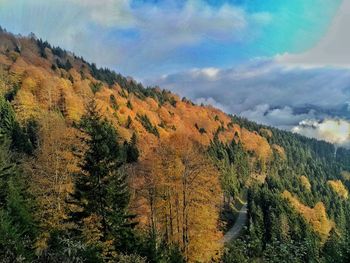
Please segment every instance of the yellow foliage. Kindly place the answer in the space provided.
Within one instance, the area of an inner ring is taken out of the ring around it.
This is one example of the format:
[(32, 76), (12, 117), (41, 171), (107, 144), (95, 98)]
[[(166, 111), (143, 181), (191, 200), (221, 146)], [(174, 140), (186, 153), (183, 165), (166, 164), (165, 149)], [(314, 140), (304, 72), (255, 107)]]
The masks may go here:
[[(11, 71), (19, 77), (18, 83), (22, 83), (22, 87), (15, 98), (14, 103), (20, 120), (26, 120), (32, 116), (37, 117), (44, 112), (52, 110), (60, 110), (66, 119), (71, 122), (79, 120), (85, 111), (85, 107), (91, 99), (97, 100), (103, 115), (110, 120), (126, 139), (134, 132), (138, 133), (142, 140), (147, 139), (150, 143), (140, 143), (141, 153), (147, 152), (150, 145), (158, 145), (157, 138), (152, 138), (140, 123), (135, 119), (137, 114), (146, 114), (154, 126), (162, 124), (162, 128), (158, 127), (161, 138), (167, 138), (175, 134), (186, 134), (194, 140), (204, 145), (208, 145), (213, 138), (213, 134), (220, 128), (225, 128), (218, 136), (223, 142), (228, 142), (233, 139), (235, 131), (239, 130), (240, 139), (246, 150), (251, 151), (262, 161), (268, 161), (272, 151), (265, 138), (246, 130), (242, 131), (238, 125), (234, 128), (228, 126), (231, 121), (230, 117), (221, 111), (210, 106), (197, 106), (185, 101), (181, 101), (177, 95), (170, 94), (176, 101), (176, 107), (167, 102), (161, 106), (154, 98), (141, 99), (123, 89), (117, 84), (110, 87), (103, 83), (102, 89), (95, 94), (91, 92), (90, 83), (98, 82), (82, 66), (81, 62), (71, 60), (75, 67), (67, 73), (63, 70), (52, 70), (50, 60), (54, 59), (53, 55), (47, 50), (48, 60), (37, 56), (37, 47), (29, 40), (23, 39), (24, 47), (20, 57), (14, 62), (6, 55), (2, 55), (0, 62), (4, 65), (11, 65)], [(115, 111), (110, 104), (110, 98), (112, 94), (116, 98), (119, 108)], [(129, 115), (133, 121), (129, 128), (125, 128)], [(76, 69), (81, 68), (84, 74), (84, 80)], [(129, 100), (134, 107), (130, 110), (126, 105)], [(206, 131), (205, 133), (200, 133), (194, 124)], [(73, 85), (68, 78), (70, 74), (73, 78)]]
[(17, 59), (16, 62), (11, 65), (10, 70), (11, 72), (15, 72), (17, 74), (23, 74), (23, 73), (26, 69), (27, 67), (28, 69), (28, 64), (24, 61), (22, 57), (21, 57)]
[(0, 54), (0, 65), (4, 65), (9, 66), (13, 63), (12, 62), (9, 58), (4, 55)]
[(262, 128), (261, 127), (260, 132), (264, 137), (269, 138), (273, 136), (272, 131), (268, 129), (264, 128)]
[(329, 180), (327, 183), (335, 193), (336, 193), (341, 197), (345, 199), (349, 198), (348, 197), (348, 191), (343, 184), (342, 181), (338, 180)]
[(99, 243), (103, 235), (101, 231), (102, 228), (101, 217), (95, 214), (92, 214), (92, 215), (88, 217), (83, 219), (83, 227), (82, 234), (85, 240), (88, 245), (95, 245)]
[(48, 242), (50, 238), (50, 234), (47, 232), (43, 232), (37, 239), (34, 245), (35, 249), (35, 253), (38, 255), (42, 255), (44, 252), (48, 247)]
[(140, 219), (140, 225), (148, 226), (162, 233), (169, 244), (176, 244), (180, 246), (189, 262), (208, 262), (221, 249), (218, 241), (222, 235), (218, 228), (218, 211), (221, 193), (218, 172), (207, 158), (201, 155), (201, 149), (184, 135), (171, 137), (149, 153), (136, 169), (132, 182), (133, 188), (137, 190), (133, 199), (133, 205), (138, 215), (144, 215)]
[[(223, 112), (210, 106), (198, 106), (182, 100), (176, 94), (169, 94), (176, 102), (176, 106), (166, 101), (162, 106), (156, 99), (149, 97), (142, 99), (115, 84), (111, 87), (104, 83), (99, 91), (94, 94), (89, 84), (100, 82), (92, 77), (88, 66), (83, 62), (70, 57), (73, 67), (68, 73), (63, 69), (51, 69), (56, 57), (46, 48), (47, 59), (38, 56), (38, 47), (31, 39), (21, 38), (22, 47), (21, 54), (5, 52), (0, 53), (0, 64), (8, 75), (9, 80), (4, 81), (0, 78), (0, 92), (5, 92), (11, 82), (22, 85), (14, 99), (13, 104), (19, 121), (24, 122), (33, 117), (40, 122), (40, 146), (28, 168), (32, 173), (30, 189), (37, 197), (38, 205), (41, 209), (35, 214), (39, 219), (40, 227), (45, 231), (51, 228), (58, 229), (66, 216), (67, 205), (64, 201), (66, 196), (73, 191), (71, 174), (78, 170), (76, 158), (70, 151), (71, 146), (75, 146), (76, 130), (72, 128), (72, 122), (78, 122), (85, 111), (85, 107), (91, 100), (95, 100), (102, 116), (110, 121), (118, 131), (121, 141), (130, 139), (133, 133), (137, 133), (141, 164), (152, 171), (143, 171), (148, 177), (139, 175), (135, 179), (135, 186), (153, 186), (159, 191), (154, 203), (155, 215), (151, 213), (148, 187), (135, 192), (139, 204), (138, 209), (142, 226), (150, 225), (152, 216), (157, 220), (157, 230), (168, 233), (167, 241), (186, 249), (186, 256), (190, 262), (208, 262), (219, 248), (218, 241), (222, 233), (217, 229), (219, 199), (221, 194), (217, 171), (203, 154), (203, 146), (208, 146), (218, 130), (220, 140), (228, 144), (233, 140), (240, 141), (245, 150), (253, 153), (252, 159), (263, 164), (270, 161), (274, 150), (285, 159), (284, 149), (277, 145), (270, 146), (266, 138), (273, 136), (268, 128), (260, 131), (263, 136), (232, 123), (231, 117)], [(84, 235), (91, 243), (100, 240), (100, 220), (96, 215), (85, 220)], [(159, 132), (160, 138), (148, 133), (137, 118), (137, 114), (146, 115)], [(108, 240), (103, 245), (103, 257), (114, 258), (112, 241)], [(36, 244), (38, 249), (44, 250), (49, 237), (42, 235)], [(254, 174), (250, 179), (263, 183), (267, 173)], [(115, 97), (118, 107), (111, 108), (110, 95)], [(183, 179), (189, 175), (192, 182), (184, 185)], [(170, 218), (174, 224), (171, 236), (167, 230), (171, 229), (169, 222)], [(185, 191), (188, 204), (183, 205)], [(133, 109), (126, 107), (129, 100)], [(322, 211), (322, 207), (317, 206), (313, 209)], [(5, 45), (1, 41), (0, 50)], [(188, 217), (186, 227), (184, 217)], [(183, 239), (184, 231), (188, 237)], [(128, 116), (133, 121), (128, 123)], [(198, 132), (201, 127), (205, 132)], [(175, 230), (179, 225), (182, 230)]]
[(37, 209), (35, 215), (42, 229), (48, 231), (54, 229), (58, 230), (65, 227), (64, 221), (67, 217), (68, 204), (64, 201), (73, 190), (73, 184), (71, 175), (78, 171), (78, 158), (69, 150), (73, 146), (78, 147), (76, 130), (67, 127), (64, 119), (55, 113), (50, 113), (42, 115), (39, 120), (41, 124), (41, 128), (39, 133), (40, 137), (40, 148), (35, 152), (36, 158), (27, 164), (26, 168), (31, 175), (30, 180), (30, 191), (36, 198), (37, 204), (40, 209)]
[(342, 178), (347, 181), (350, 181), (350, 172), (346, 171), (342, 171), (341, 174)]
[(37, 118), (41, 115), (42, 111), (39, 107), (39, 103), (37, 102), (36, 98), (32, 93), (27, 91), (21, 88), (18, 92), (14, 101), (14, 107), (16, 112), (17, 118), (19, 121), (23, 122), (33, 117)]
[(283, 147), (276, 144), (273, 144), (272, 147), (273, 151), (274, 149), (276, 153), (284, 160), (288, 159), (287, 158), (285, 151)]
[(328, 219), (325, 207), (321, 201), (317, 203), (313, 209), (303, 204), (286, 189), (281, 195), (288, 200), (296, 211), (301, 214), (306, 221), (310, 224), (315, 232), (319, 234), (323, 242), (327, 239), (328, 235), (333, 227), (336, 227), (332, 220)]
[(311, 185), (307, 177), (305, 176), (300, 176), (300, 181), (302, 185), (306, 190), (310, 191), (311, 189)]
[(22, 83), (22, 89), (26, 89), (25, 90), (33, 93), (36, 89), (37, 84), (35, 80), (33, 78), (29, 77), (28, 77), (24, 79)]

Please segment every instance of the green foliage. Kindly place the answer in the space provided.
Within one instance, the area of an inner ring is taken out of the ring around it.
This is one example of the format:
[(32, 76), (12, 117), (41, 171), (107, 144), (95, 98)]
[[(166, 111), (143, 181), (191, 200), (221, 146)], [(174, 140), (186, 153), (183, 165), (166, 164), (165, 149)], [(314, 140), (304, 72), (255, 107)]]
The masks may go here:
[(128, 130), (131, 126), (132, 122), (132, 120), (130, 116), (128, 116), (125, 126)]
[(112, 107), (114, 110), (118, 110), (119, 108), (119, 106), (114, 95), (112, 93), (110, 96), (110, 103)]
[(68, 71), (73, 68), (73, 66), (68, 58), (65, 63), (64, 68), (67, 72)]
[[(267, 177), (265, 182), (262, 186), (252, 185), (248, 191), (248, 221), (247, 230), (240, 243), (233, 242), (229, 247), (224, 256), (225, 262), (233, 262), (236, 254), (241, 262), (249, 262), (262, 260), (262, 262), (349, 262), (349, 229), (346, 222), (350, 220), (350, 208), (349, 202), (340, 198), (327, 186), (327, 181), (340, 179), (340, 171), (349, 169), (350, 151), (343, 149), (338, 149), (336, 156), (334, 146), (328, 143), (306, 138), (299, 135), (254, 123), (242, 118), (232, 117), (233, 122), (254, 132), (260, 132), (262, 128), (267, 128), (272, 131), (273, 136), (267, 138), (270, 144), (277, 144), (283, 147), (288, 160), (282, 160), (276, 153), (274, 161), (268, 164), (266, 169)], [(329, 238), (322, 247), (319, 237), (301, 215), (297, 213), (281, 195), (284, 190), (291, 192), (304, 204), (312, 208), (320, 201), (325, 205), (328, 217), (335, 221), (337, 232), (331, 231)], [(211, 143), (211, 155), (215, 157), (217, 164), (220, 160), (231, 159), (226, 157), (228, 146), (224, 152), (220, 143)], [(301, 174), (307, 176), (311, 185), (311, 191), (305, 191), (300, 179)], [(260, 169), (252, 167), (255, 172), (261, 172)], [(225, 185), (230, 185), (226, 180), (223, 185), (225, 192)], [(237, 172), (238, 179), (242, 172)], [(222, 174), (225, 169), (219, 168)], [(237, 148), (232, 152), (237, 154)]]
[(92, 91), (94, 94), (100, 91), (103, 85), (103, 83), (99, 82), (91, 82), (90, 85), (90, 87)]
[(198, 128), (200, 129), (198, 130), (200, 134), (202, 134), (206, 133), (206, 132), (205, 128), (201, 127), (202, 128)]
[(126, 162), (128, 163), (132, 163), (137, 161), (139, 156), (139, 152), (137, 148), (137, 138), (136, 133), (133, 133), (132, 137), (131, 138), (129, 144), (126, 140), (124, 143), (124, 147), (126, 151)]
[(39, 50), (39, 54), (41, 57), (46, 59), (47, 57), (47, 55), (45, 49), (47, 48), (51, 48), (50, 44), (46, 41), (41, 40), (43, 39), (38, 39), (37, 41), (37, 45)]
[(133, 107), (131, 102), (130, 101), (129, 99), (127, 102), (127, 107), (132, 110), (133, 110)]
[(22, 128), (16, 120), (14, 111), (10, 103), (0, 96), (0, 132), (6, 136), (6, 137), (11, 139), (11, 148), (19, 152), (30, 154), (33, 154), (34, 146), (30, 140), (24, 128)]
[[(31, 154), (35, 148), (39, 146), (39, 124), (33, 119), (21, 124), (17, 121), (11, 104), (21, 86), (20, 83), (14, 83), (4, 96), (0, 98), (0, 262), (105, 262), (106, 258), (118, 262), (184, 262), (178, 247), (163, 243), (150, 233), (140, 237), (134, 228), (134, 215), (130, 214), (128, 209), (130, 196), (127, 182), (128, 176), (126, 165), (137, 161), (139, 154), (137, 147), (137, 137), (134, 133), (130, 141), (123, 142), (111, 124), (99, 116), (95, 106), (91, 106), (87, 115), (82, 118), (80, 127), (85, 135), (83, 141), (87, 150), (81, 162), (81, 172), (73, 176), (75, 185), (75, 191), (68, 201), (77, 205), (80, 209), (71, 211), (69, 221), (74, 225), (73, 229), (50, 233), (46, 251), (38, 257), (34, 255), (33, 248), (39, 229), (32, 217), (35, 204), (27, 191), (28, 179), (14, 162), (24, 153)], [(213, 161), (220, 172), (221, 185), (227, 201), (236, 198), (243, 192), (247, 191), (248, 211), (248, 222), (241, 237), (231, 242), (225, 249), (222, 260), (224, 262), (350, 262), (350, 202), (341, 198), (331, 190), (327, 183), (328, 180), (341, 180), (341, 171), (350, 171), (350, 151), (342, 148), (335, 149), (334, 145), (255, 123), (236, 116), (231, 116), (232, 121), (226, 126), (230, 128), (235, 124), (266, 137), (270, 145), (276, 144), (282, 147), (286, 154), (286, 160), (276, 153), (272, 161), (265, 163), (257, 161), (254, 155), (247, 153), (237, 139), (237, 133), (234, 141), (226, 144), (218, 140), (219, 133), (225, 130), (223, 123), (217, 130), (208, 150)], [(171, 92), (155, 87), (145, 87), (140, 83), (104, 68), (97, 68), (95, 64), (88, 64), (84, 59), (69, 55), (65, 50), (41, 40), (32, 40), (37, 46), (40, 57), (47, 59), (51, 51), (53, 55), (52, 70), (59, 68), (69, 71), (75, 65), (81, 65), (80, 72), (83, 79), (89, 77), (84, 73), (89, 71), (97, 81), (90, 86), (93, 93), (98, 92), (105, 83), (111, 86), (118, 84), (121, 88), (120, 95), (127, 99), (135, 95), (140, 99), (153, 98), (161, 106), (167, 103), (176, 108), (176, 99)], [(325, 206), (328, 217), (337, 225), (329, 234), (329, 238), (323, 243), (312, 228), (305, 220), (280, 194), (286, 189), (302, 203), (311, 208), (318, 202), (322, 202)], [(101, 234), (95, 243), (86, 239), (83, 233), (84, 221), (92, 215), (97, 215), (102, 220), (94, 225)], [(159, 137), (157, 126), (152, 124), (147, 115), (138, 115), (137, 119), (149, 133)], [(251, 183), (252, 175), (265, 175), (267, 179), (259, 184)], [(302, 174), (310, 181), (311, 189), (306, 191), (299, 179)], [(116, 98), (111, 94), (110, 103), (113, 109), (118, 110)], [(107, 256), (103, 254), (107, 241), (113, 241)], [(272, 136), (263, 135), (262, 127), (272, 131)], [(130, 128), (133, 122), (129, 115), (125, 127)], [(194, 124), (200, 134), (206, 133), (204, 128)], [(344, 186), (350, 190), (350, 181), (343, 181)], [(132, 110), (133, 106), (129, 99), (126, 106)], [(182, 98), (183, 102), (193, 105), (192, 101)], [(59, 70), (63, 78), (68, 76), (63, 70)], [(160, 122), (159, 127), (167, 128), (166, 123)], [(14, 50), (20, 53), (21, 49), (17, 45)], [(60, 111), (65, 114), (66, 110), (63, 106)], [(220, 121), (218, 116), (214, 116), (215, 121)], [(117, 252), (110, 258), (110, 252)], [(65, 104), (63, 96), (60, 103)], [(68, 78), (73, 82), (72, 75)]]
[[(87, 115), (83, 116), (80, 126), (82, 131), (89, 137), (83, 141), (88, 147), (81, 165), (82, 172), (76, 175), (75, 184), (75, 191), (72, 196), (73, 202), (79, 206), (80, 210), (71, 213), (71, 219), (78, 227), (77, 231), (81, 231), (83, 227), (83, 221), (94, 214), (100, 216), (102, 227), (100, 241), (102, 242), (112, 238), (115, 242), (115, 247), (125, 250), (132, 249), (129, 242), (133, 237), (133, 228), (132, 217), (127, 211), (129, 200), (129, 195), (127, 181), (127, 174), (122, 168), (125, 163), (137, 161), (138, 154), (134, 154), (136, 146), (128, 143), (118, 144), (118, 136), (112, 125), (107, 121), (102, 119), (98, 113), (94, 103), (89, 106)], [(132, 151), (133, 155), (129, 156)]]
[(195, 127), (199, 132), (201, 134), (207, 133), (206, 132), (205, 128), (201, 127), (200, 128), (196, 122), (195, 125)]
[(6, 100), (11, 102), (12, 101), (13, 101), (19, 90), (21, 86), (17, 83), (13, 85), (12, 89), (8, 90), (4, 96)]
[(33, 148), (35, 149), (38, 147), (39, 143), (39, 132), (40, 126), (37, 120), (32, 118), (27, 121), (25, 129), (25, 132)]
[(70, 236), (67, 236), (65, 233), (56, 232), (52, 233), (45, 253), (39, 256), (37, 261), (45, 263), (47, 262), (54, 263), (68, 262), (77, 263), (81, 263), (85, 262), (90, 263), (102, 263), (103, 261), (99, 255), (97, 249), (91, 246), (89, 246), (85, 243)]
[(166, 263), (184, 263), (185, 261), (183, 257), (179, 247), (175, 245), (171, 245), (167, 243), (157, 241), (157, 236), (152, 233), (147, 233), (147, 235), (141, 237), (141, 242), (139, 250), (139, 254), (146, 258), (147, 258), (147, 262)]
[(33, 201), (26, 191), (25, 182), (23, 176), (20, 175), (18, 169), (11, 161), (11, 157), (6, 144), (2, 143), (0, 146), (0, 187), (1, 191), (0, 198), (0, 257), (3, 262), (17, 262), (24, 261), (29, 262), (34, 256), (32, 245), (32, 241), (36, 235), (36, 227), (32, 215), (33, 211), (31, 205)]
[(11, 137), (14, 128), (15, 118), (15, 114), (12, 108), (11, 104), (2, 97), (0, 97), (0, 129), (2, 132), (3, 133), (9, 137)]
[(230, 144), (225, 144), (220, 141), (215, 136), (208, 150), (210, 155), (213, 159), (215, 164), (219, 170), (221, 175), (221, 183), (223, 191), (228, 195), (234, 197), (243, 190), (246, 181), (250, 173), (250, 169), (248, 157), (247, 153), (244, 150), (241, 143), (235, 143), (234, 139)]
[(158, 137), (160, 136), (158, 130), (156, 126), (153, 126), (153, 125), (146, 114), (144, 115), (139, 115), (138, 113), (137, 117), (138, 119), (146, 130), (150, 133)]
[(246, 263), (251, 262), (249, 259), (249, 249), (248, 244), (246, 241), (238, 239), (238, 240), (233, 241), (225, 250), (222, 259), (223, 262), (228, 263)]

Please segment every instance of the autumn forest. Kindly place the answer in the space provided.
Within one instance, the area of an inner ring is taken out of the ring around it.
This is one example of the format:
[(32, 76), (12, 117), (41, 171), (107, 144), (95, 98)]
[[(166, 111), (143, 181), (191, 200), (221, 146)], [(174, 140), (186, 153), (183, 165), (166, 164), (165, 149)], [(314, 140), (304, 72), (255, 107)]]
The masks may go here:
[[(125, 263), (172, 262), (350, 262), (350, 203), (348, 195), (350, 184), (350, 151), (331, 144), (255, 123), (234, 115), (229, 115), (211, 106), (197, 105), (188, 99), (157, 87), (145, 87), (130, 77), (126, 77), (106, 68), (100, 68), (78, 56), (31, 35), (26, 37), (15, 35), (0, 28), (0, 262), (120, 262)], [(235, 227), (245, 206), (248, 211), (235, 237), (226, 238), (225, 234)]]

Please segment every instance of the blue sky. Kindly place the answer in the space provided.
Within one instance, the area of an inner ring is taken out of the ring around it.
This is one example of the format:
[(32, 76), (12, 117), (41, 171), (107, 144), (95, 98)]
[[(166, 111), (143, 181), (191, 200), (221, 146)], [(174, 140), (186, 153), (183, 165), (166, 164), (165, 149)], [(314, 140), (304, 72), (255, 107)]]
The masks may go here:
[(32, 32), (51, 43), (72, 51), (88, 60), (130, 76), (147, 84), (156, 85), (169, 89), (200, 103), (212, 104), (229, 113), (242, 115), (256, 121), (344, 145), (350, 145), (350, 38), (347, 27), (350, 23), (350, 1), (344, 0), (181, 0), (0, 0), (0, 25), (12, 32), (26, 35)]
[(271, 57), (277, 54), (288, 52), (301, 52), (315, 45), (325, 33), (341, 2), (340, 0), (222, 0), (218, 1), (210, 0), (101, 0), (30, 0), (0, 0), (0, 24), (13, 32), (24, 34), (32, 32), (53, 43), (73, 51), (103, 66), (109, 66), (125, 74), (141, 78), (198, 67), (230, 67), (257, 57)]

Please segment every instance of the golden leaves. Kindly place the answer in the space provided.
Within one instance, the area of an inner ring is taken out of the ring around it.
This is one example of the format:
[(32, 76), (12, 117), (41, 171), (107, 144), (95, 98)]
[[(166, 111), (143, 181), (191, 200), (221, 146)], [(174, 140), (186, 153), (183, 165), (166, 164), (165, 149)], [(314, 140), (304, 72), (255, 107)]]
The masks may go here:
[(287, 190), (282, 193), (282, 197), (288, 200), (294, 209), (303, 216), (303, 217), (312, 227), (315, 232), (319, 234), (323, 242), (327, 239), (328, 235), (331, 230), (335, 225), (335, 224), (332, 220), (328, 219), (325, 207), (323, 203), (318, 201), (313, 209), (303, 204)]
[(150, 152), (135, 170), (136, 174), (133, 180), (133, 188), (136, 189), (134, 199), (134, 206), (138, 214), (148, 215), (143, 220), (144, 224), (159, 231), (166, 236), (166, 242), (179, 245), (189, 262), (208, 261), (220, 248), (219, 240), (222, 234), (217, 228), (221, 191), (219, 182), (218, 173), (211, 162), (204, 154), (198, 143), (191, 141), (186, 135), (173, 135), (162, 143), (159, 147)]
[(335, 193), (337, 193), (341, 198), (346, 199), (348, 198), (348, 191), (343, 184), (342, 181), (338, 180), (329, 180), (327, 183)]
[(311, 191), (311, 185), (308, 178), (305, 176), (300, 176), (300, 181), (302, 185), (306, 190)]

